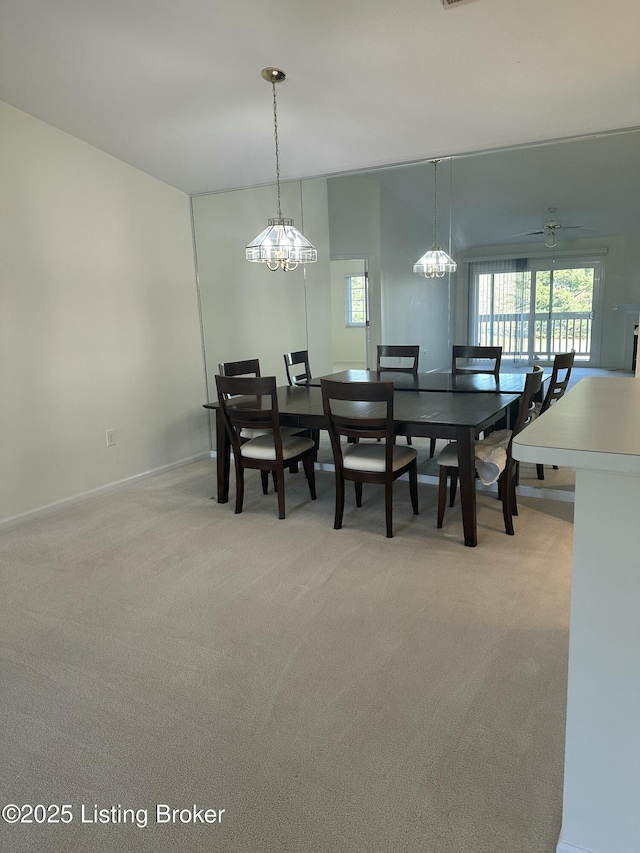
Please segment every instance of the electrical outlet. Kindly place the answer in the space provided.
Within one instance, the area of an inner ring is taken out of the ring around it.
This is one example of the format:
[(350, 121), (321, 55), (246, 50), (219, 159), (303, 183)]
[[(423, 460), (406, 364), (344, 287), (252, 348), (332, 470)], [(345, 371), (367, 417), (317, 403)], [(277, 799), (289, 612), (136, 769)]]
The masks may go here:
[(117, 433), (115, 429), (107, 429), (106, 432), (106, 443), (108, 447), (115, 446), (117, 443)]

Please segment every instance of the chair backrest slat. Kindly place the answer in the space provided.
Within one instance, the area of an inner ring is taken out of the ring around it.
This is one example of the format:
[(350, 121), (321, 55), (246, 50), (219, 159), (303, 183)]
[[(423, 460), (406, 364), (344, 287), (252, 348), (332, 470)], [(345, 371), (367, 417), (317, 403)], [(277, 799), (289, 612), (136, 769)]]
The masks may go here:
[[(302, 351), (297, 351), (284, 354), (284, 359), (287, 378), (289, 385), (295, 385), (306, 384), (312, 377), (309, 362), (309, 357), (307, 349)], [(295, 371), (292, 369), (299, 366), (303, 366), (301, 371)]]
[[(502, 354), (502, 346), (496, 346), (454, 345), (452, 348), (452, 365), (451, 370), (452, 374), (461, 373), (477, 373), (492, 374), (496, 376), (499, 374)], [(478, 366), (458, 366), (458, 359), (470, 359), (486, 361), (493, 361), (493, 366), (484, 365)]]
[[(396, 371), (418, 373), (419, 352), (420, 348), (419, 345), (377, 345), (377, 362), (376, 367), (377, 371), (386, 371), (384, 372)], [(405, 366), (388, 366), (382, 365), (381, 360), (384, 358), (399, 358), (410, 359), (411, 363)]]
[(575, 356), (574, 352), (557, 354), (554, 359), (552, 373), (547, 391), (541, 407), (541, 413), (545, 412), (551, 405), (563, 396), (567, 388), (571, 374)]
[(248, 359), (239, 361), (220, 363), (218, 366), (220, 375), (225, 377), (248, 376), (260, 377), (260, 366), (259, 359)]
[(340, 437), (363, 439), (384, 439), (386, 443), (387, 468), (391, 467), (394, 439), (393, 404), (394, 386), (392, 382), (342, 382), (321, 378), (321, 386), (324, 412), (335, 458), (343, 459), (340, 443)]

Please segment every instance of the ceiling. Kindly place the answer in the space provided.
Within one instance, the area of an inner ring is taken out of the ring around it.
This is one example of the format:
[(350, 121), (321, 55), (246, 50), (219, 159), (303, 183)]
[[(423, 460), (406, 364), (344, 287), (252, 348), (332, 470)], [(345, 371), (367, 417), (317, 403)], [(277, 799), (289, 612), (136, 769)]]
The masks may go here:
[(277, 87), (282, 179), (309, 177), (640, 125), (640, 2), (620, 0), (615, 4), (592, 0), (465, 0), (445, 9), (439, 0), (305, 0), (223, 2), (207, 0), (0, 0), (0, 99), (186, 192), (197, 193), (271, 183), (275, 176), (271, 90), (259, 72), (271, 64), (286, 70), (288, 79)]
[[(563, 226), (582, 226), (556, 232), (560, 248), (572, 248), (572, 242), (640, 232), (640, 128), (549, 143), (444, 159), (438, 168), (440, 239), (446, 242), (450, 210), (452, 245), (456, 250), (505, 244), (518, 244), (544, 250), (544, 235), (526, 235), (531, 231), (541, 229), (548, 220), (560, 221)], [(429, 162), (375, 171), (375, 176), (387, 192), (395, 196), (395, 204), (410, 208), (409, 219), (424, 223), (425, 241), (429, 242), (432, 231), (433, 166)]]

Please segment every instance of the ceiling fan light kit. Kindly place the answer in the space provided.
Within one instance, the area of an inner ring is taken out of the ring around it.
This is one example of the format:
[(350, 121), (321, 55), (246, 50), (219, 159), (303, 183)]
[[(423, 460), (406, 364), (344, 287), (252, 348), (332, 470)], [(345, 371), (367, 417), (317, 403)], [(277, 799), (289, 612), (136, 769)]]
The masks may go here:
[[(544, 242), (545, 246), (552, 249), (557, 246), (557, 230), (584, 230), (584, 226), (580, 225), (565, 225), (553, 218), (544, 224), (542, 228), (534, 231), (524, 232), (523, 236), (544, 235)], [(557, 211), (556, 207), (551, 207), (547, 210), (552, 217)]]

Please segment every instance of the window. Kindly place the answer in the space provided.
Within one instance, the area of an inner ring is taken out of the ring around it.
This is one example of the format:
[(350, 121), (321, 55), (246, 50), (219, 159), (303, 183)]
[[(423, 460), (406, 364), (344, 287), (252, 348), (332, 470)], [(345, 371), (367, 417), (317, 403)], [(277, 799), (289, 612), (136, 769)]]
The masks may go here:
[(550, 360), (554, 353), (575, 351), (577, 361), (589, 362), (593, 355), (593, 317), (595, 296), (602, 274), (601, 261), (590, 259), (578, 264), (574, 259), (562, 262), (529, 259), (475, 263), (471, 267), (475, 314), (473, 337), (475, 343), (483, 345), (502, 345), (504, 356), (529, 360)]
[(345, 325), (348, 327), (366, 327), (367, 317), (366, 277), (363, 273), (358, 275), (345, 275)]

